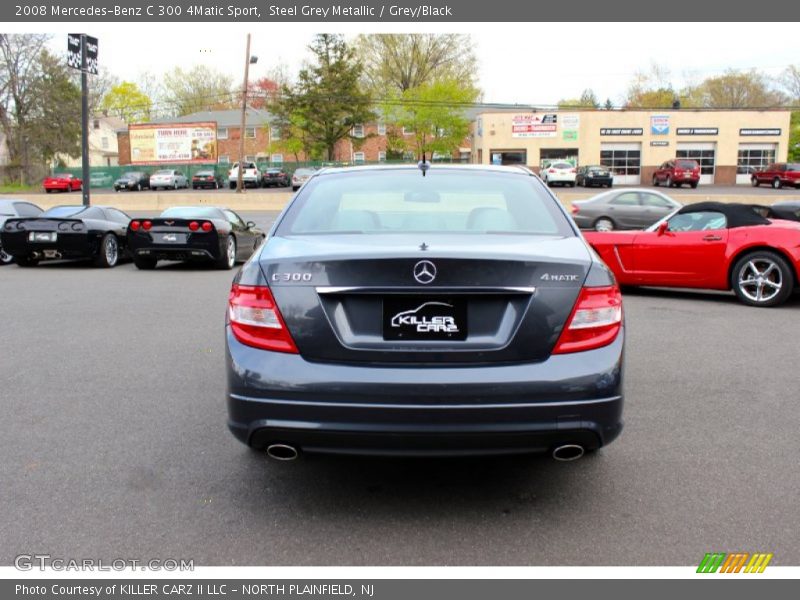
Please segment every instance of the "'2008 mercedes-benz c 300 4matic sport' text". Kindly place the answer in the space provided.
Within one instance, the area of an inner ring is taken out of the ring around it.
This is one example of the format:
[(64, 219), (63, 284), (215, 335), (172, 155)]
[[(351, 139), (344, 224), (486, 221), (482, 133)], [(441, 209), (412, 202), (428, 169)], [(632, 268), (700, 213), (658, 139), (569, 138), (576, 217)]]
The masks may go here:
[(548, 452), (565, 461), (610, 443), (621, 431), (624, 328), (621, 295), (612, 274), (586, 244), (571, 219), (539, 178), (526, 169), (516, 167), (417, 165), (325, 169), (312, 176), (278, 218), (262, 248), (243, 267), (232, 284), (226, 321), (229, 428), (239, 440), (276, 458), (293, 459), (300, 451), (392, 455), (456, 455)]

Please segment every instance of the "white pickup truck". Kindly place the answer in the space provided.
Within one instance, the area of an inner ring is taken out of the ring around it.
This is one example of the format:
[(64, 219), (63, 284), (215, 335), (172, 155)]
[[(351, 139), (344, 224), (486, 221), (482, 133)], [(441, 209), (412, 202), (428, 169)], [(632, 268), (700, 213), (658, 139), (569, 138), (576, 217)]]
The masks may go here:
[[(255, 163), (244, 161), (242, 164), (244, 169), (242, 174), (243, 184), (246, 187), (260, 187), (261, 183), (261, 175)], [(237, 188), (238, 182), (238, 178), (239, 162), (235, 162), (232, 166), (228, 173), (229, 188), (233, 190)]]

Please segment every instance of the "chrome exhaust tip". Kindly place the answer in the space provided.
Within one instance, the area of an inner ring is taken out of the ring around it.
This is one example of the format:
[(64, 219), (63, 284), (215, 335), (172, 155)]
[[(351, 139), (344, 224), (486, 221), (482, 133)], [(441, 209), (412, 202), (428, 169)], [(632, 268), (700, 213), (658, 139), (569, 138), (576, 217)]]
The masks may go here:
[(555, 448), (552, 453), (553, 458), (558, 461), (567, 462), (576, 460), (580, 458), (584, 455), (584, 449), (581, 445), (567, 444)]
[(275, 460), (282, 461), (291, 461), (297, 459), (299, 455), (298, 450), (292, 446), (284, 444), (272, 444), (267, 447), (266, 452), (269, 457)]

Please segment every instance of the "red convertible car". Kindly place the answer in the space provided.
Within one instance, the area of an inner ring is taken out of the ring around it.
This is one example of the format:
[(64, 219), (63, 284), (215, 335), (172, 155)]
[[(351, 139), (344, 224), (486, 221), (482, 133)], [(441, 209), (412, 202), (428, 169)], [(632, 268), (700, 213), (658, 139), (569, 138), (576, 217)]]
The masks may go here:
[(64, 191), (68, 192), (82, 189), (82, 180), (68, 173), (63, 173), (61, 174), (57, 174), (51, 177), (46, 177), (43, 181), (43, 186), (46, 192), (50, 193), (54, 191)]
[(702, 202), (685, 206), (643, 231), (584, 232), (584, 237), (614, 273), (621, 285), (733, 290), (739, 299), (747, 305), (767, 307), (776, 306), (786, 301), (798, 285), (800, 270), (800, 222), (773, 218), (775, 214), (767, 207), (715, 202)]

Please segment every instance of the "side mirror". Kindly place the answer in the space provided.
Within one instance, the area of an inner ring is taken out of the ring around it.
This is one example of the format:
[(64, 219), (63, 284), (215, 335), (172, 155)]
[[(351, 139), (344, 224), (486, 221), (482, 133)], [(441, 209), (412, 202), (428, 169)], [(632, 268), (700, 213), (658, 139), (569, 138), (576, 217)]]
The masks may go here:
[(256, 223), (252, 221), (248, 221), (246, 224), (247, 228), (250, 229), (256, 227)]
[(662, 236), (663, 235), (668, 231), (669, 227), (669, 223), (667, 221), (663, 221), (665, 222), (660, 223), (656, 231), (658, 236)]

